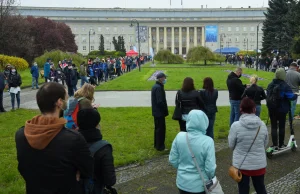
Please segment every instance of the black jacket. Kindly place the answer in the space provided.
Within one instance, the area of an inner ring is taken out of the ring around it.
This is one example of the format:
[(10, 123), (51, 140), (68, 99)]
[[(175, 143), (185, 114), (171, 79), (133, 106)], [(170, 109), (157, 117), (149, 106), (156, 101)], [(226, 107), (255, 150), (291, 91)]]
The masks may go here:
[(206, 90), (200, 90), (200, 94), (203, 101), (204, 102), (207, 113), (208, 118), (209, 117), (213, 116), (217, 111), (218, 113), (218, 110), (216, 104), (218, 97), (218, 90), (214, 89), (213, 93), (212, 94), (208, 91)]
[(177, 92), (178, 97), (178, 101), (177, 98), (177, 96), (175, 99), (175, 104), (176, 106), (180, 106), (180, 101), (181, 103), (181, 108), (182, 114), (187, 114), (192, 110), (196, 109), (197, 110), (201, 110), (205, 112), (206, 112), (205, 106), (200, 94), (201, 93), (195, 90), (188, 92), (184, 92), (181, 90)]
[(168, 116), (168, 108), (166, 98), (166, 94), (164, 89), (164, 85), (159, 82), (155, 82), (157, 83), (152, 87), (151, 95), (152, 111), (152, 116), (155, 117), (164, 117)]
[(3, 73), (1, 71), (0, 74), (0, 91), (3, 91), (5, 87), (4, 80), (5, 82), (5, 78)]
[(242, 82), (237, 75), (233, 72), (231, 72), (228, 76), (227, 81), (227, 85), (229, 92), (229, 96), (230, 100), (241, 100), (242, 94), (243, 94), (246, 87), (246, 85), (243, 85)]
[(253, 84), (248, 88), (246, 88), (242, 96), (242, 98), (247, 97), (248, 97), (253, 100), (254, 100), (255, 104), (257, 105), (261, 105), (261, 100), (262, 100), (266, 99), (266, 95), (264, 90), (263, 88), (256, 85), (257, 84)]
[(17, 87), (22, 85), (22, 82), (21, 77), (17, 72), (17, 70), (15, 74), (10, 73), (8, 77), (8, 81), (9, 87)]
[[(113, 186), (116, 182), (116, 177), (114, 163), (114, 159), (112, 153), (113, 152), (112, 147), (110, 144), (108, 144), (97, 151), (94, 156), (94, 173), (95, 177), (102, 187), (109, 187)], [(80, 128), (79, 132), (83, 135), (89, 145), (100, 140), (102, 140), (102, 136), (99, 129), (95, 128), (94, 129), (82, 130)]]
[(78, 78), (77, 77), (76, 73), (74, 69), (67, 69), (66, 72), (66, 82), (67, 86), (72, 87), (77, 85)]
[(52, 140), (45, 149), (39, 150), (32, 148), (29, 144), (24, 134), (24, 128), (20, 128), (16, 133), (15, 137), (17, 152), (17, 158), (19, 163), (18, 170), (26, 182), (26, 193), (29, 194), (64, 194), (83, 193), (79, 188), (82, 188), (76, 180), (76, 173), (78, 169), (81, 173), (81, 176), (91, 177), (92, 173), (92, 165), (93, 161), (87, 144), (83, 136), (74, 130), (62, 129)]

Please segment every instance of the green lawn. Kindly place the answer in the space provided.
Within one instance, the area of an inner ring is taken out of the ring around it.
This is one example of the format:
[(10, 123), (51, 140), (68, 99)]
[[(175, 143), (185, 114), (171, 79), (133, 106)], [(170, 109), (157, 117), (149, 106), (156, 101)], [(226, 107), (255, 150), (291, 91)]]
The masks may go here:
[[(96, 90), (132, 90), (136, 91), (141, 90), (150, 90), (154, 83), (154, 81), (148, 81), (148, 80), (156, 70), (161, 70), (165, 72), (168, 76), (167, 80), (167, 84), (165, 86), (165, 90), (176, 90), (180, 89), (183, 81), (185, 77), (192, 77), (195, 83), (195, 87), (198, 89), (202, 88), (203, 82), (204, 77), (212, 77), (214, 81), (215, 88), (222, 90), (227, 90), (226, 81), (227, 77), (229, 73), (223, 70), (234, 70), (235, 68), (231, 66), (220, 66), (218, 67), (210, 67), (188, 68), (168, 68), (162, 67), (146, 68), (142, 68), (141, 72), (135, 70), (120, 77), (116, 79), (106, 83), (96, 88)], [(243, 74), (256, 74), (260, 77), (264, 78), (265, 80), (260, 81), (257, 83), (265, 89), (274, 77), (274, 73), (267, 72), (261, 71), (256, 72), (255, 70), (251, 69), (243, 69)], [(249, 84), (249, 79), (244, 77), (240, 78), (245, 84)]]
[[(101, 116), (102, 117), (101, 128), (102, 133), (105, 139), (112, 143), (114, 150), (115, 165), (120, 166), (136, 162), (143, 162), (143, 161), (165, 153), (157, 152), (153, 147), (153, 137), (154, 133), (153, 126), (153, 119), (151, 115), (151, 108), (100, 108)], [(31, 118), (38, 113), (38, 111), (21, 109), (14, 112), (8, 112), (0, 115), (0, 156), (1, 160), (0, 165), (0, 194), (23, 194), (25, 189), (24, 182), (17, 169), (16, 151), (15, 146), (14, 136), (17, 129), (24, 125), (25, 121)], [(227, 138), (229, 127), (229, 107), (219, 107), (219, 111), (216, 118), (215, 129), (215, 137), (221, 138)], [(166, 139), (166, 147), (170, 148), (173, 140), (179, 130), (179, 126), (177, 122), (172, 120), (169, 115), (166, 119), (167, 132)], [(261, 117), (265, 121), (267, 118), (267, 113), (266, 108), (264, 105)], [(174, 112), (174, 107), (169, 107), (170, 115)], [(300, 111), (299, 106), (297, 112)]]
[[(200, 62), (199, 64), (192, 64), (188, 63), (180, 64), (167, 64), (155, 62), (155, 67), (203, 67), (218, 66), (221, 64), (217, 62), (207, 62), (207, 65), (204, 65), (204, 62)], [(152, 67), (152, 62), (149, 62), (142, 66), (143, 67), (145, 68)]]

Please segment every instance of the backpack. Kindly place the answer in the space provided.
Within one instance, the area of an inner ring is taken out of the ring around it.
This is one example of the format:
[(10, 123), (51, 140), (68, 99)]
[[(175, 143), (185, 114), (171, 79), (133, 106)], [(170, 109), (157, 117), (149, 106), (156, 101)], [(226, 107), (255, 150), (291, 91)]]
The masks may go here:
[(76, 129), (77, 127), (77, 113), (78, 113), (80, 109), (80, 105), (79, 102), (84, 99), (86, 98), (84, 97), (80, 97), (82, 98), (77, 99), (73, 97), (71, 97), (68, 101), (67, 109), (64, 112), (64, 117), (67, 121), (65, 127), (69, 129)]
[[(83, 179), (84, 191), (85, 194), (102, 194), (102, 189), (104, 189), (100, 187), (103, 187), (99, 184), (97, 184), (97, 180), (94, 177), (94, 175), (90, 178)], [(100, 140), (92, 144), (89, 144), (89, 149), (91, 153), (91, 156), (94, 157), (95, 153), (102, 148), (107, 145), (111, 145), (106, 141), (104, 140)], [(94, 173), (94, 165), (93, 167), (93, 175)]]
[(279, 107), (281, 99), (280, 92), (280, 84), (272, 84), (268, 90), (268, 94), (266, 99), (267, 105), (268, 108), (271, 109), (277, 109)]

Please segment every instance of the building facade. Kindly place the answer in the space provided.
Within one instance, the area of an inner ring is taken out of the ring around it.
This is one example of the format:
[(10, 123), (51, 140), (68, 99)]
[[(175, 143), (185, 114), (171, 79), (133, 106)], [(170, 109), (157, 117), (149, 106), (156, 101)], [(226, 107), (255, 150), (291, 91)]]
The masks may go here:
[[(126, 50), (134, 49), (138, 51), (138, 32), (136, 20), (139, 22), (139, 36), (141, 44), (140, 51), (144, 54), (155, 53), (162, 49), (168, 49), (173, 53), (182, 55), (186, 55), (189, 49), (196, 46), (207, 46), (213, 51), (220, 48), (232, 47), (236, 47), (242, 50), (255, 50), (258, 43), (258, 48), (262, 48), (262, 23), (265, 18), (264, 13), (267, 8), (239, 8), (235, 9), (231, 8), (209, 9), (208, 8), (194, 9), (124, 9), (118, 8), (108, 9), (86, 8), (55, 8), (33, 7), (18, 7), (19, 13), (24, 16), (45, 17), (59, 22), (63, 22), (69, 25), (75, 37), (76, 44), (78, 45), (78, 52), (85, 55), (94, 50), (98, 50), (100, 43), (100, 36), (104, 35), (105, 50), (115, 50), (112, 41), (113, 37), (124, 36)], [(134, 25), (132, 28), (131, 23)]]

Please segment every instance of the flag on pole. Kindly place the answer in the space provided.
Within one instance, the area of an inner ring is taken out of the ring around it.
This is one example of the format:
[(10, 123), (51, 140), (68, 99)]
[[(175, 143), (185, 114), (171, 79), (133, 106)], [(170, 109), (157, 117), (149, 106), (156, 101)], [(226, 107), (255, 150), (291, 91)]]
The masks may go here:
[(181, 0), (181, 5), (183, 5), (183, 0)]
[(170, 1), (170, 7), (171, 5), (171, 0)]

